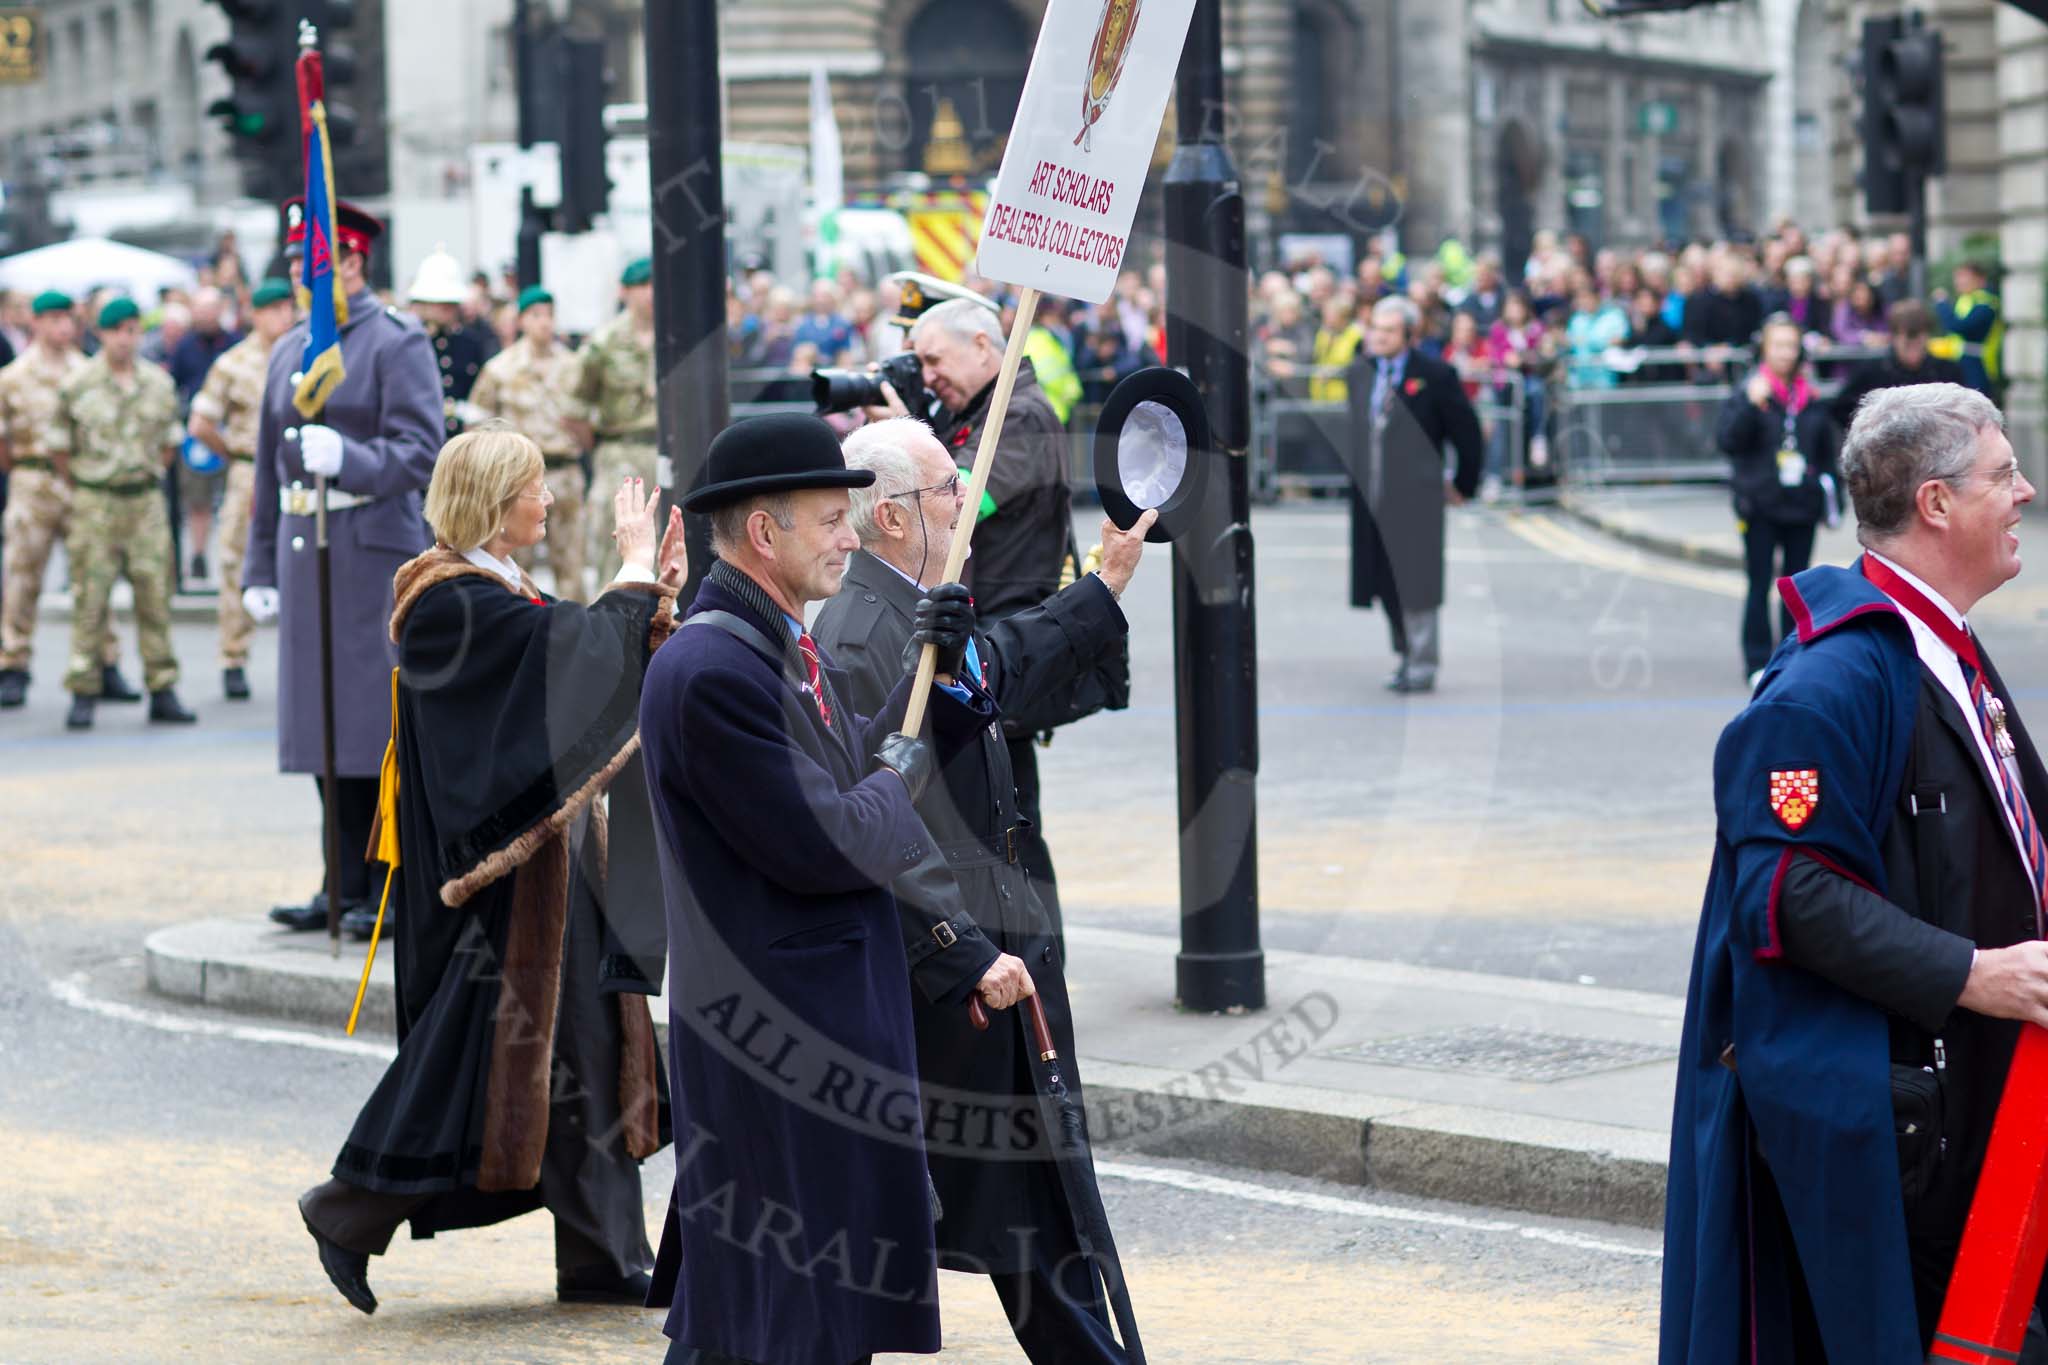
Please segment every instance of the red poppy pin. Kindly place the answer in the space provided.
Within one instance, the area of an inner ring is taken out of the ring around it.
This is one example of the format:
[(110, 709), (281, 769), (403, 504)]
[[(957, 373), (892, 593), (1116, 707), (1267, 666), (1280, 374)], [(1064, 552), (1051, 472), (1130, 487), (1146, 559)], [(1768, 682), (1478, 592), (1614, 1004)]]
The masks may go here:
[(1403, 388), (1405, 394), (1412, 397), (1420, 392), (1425, 387), (1425, 381), (1420, 378), (1410, 378), (1405, 381)]
[(966, 445), (971, 435), (971, 427), (962, 425), (954, 435), (949, 444), (951, 448), (960, 448)]
[(1820, 775), (1817, 769), (1771, 771), (1769, 781), (1769, 802), (1772, 813), (1789, 832), (1797, 832), (1810, 822), (1820, 801)]

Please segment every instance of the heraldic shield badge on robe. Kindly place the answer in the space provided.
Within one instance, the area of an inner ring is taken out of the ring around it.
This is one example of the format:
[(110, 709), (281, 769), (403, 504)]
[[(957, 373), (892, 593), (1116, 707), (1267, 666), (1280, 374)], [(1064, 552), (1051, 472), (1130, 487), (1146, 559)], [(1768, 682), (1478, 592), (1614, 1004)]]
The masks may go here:
[(1814, 769), (1771, 771), (1769, 782), (1769, 803), (1773, 814), (1788, 831), (1797, 832), (1811, 821), (1820, 800), (1820, 773)]
[(1142, 5), (1142, 0), (1103, 0), (1101, 15), (1091, 48), (1089, 71), (1083, 89), (1083, 128), (1073, 141), (1085, 152), (1092, 150), (1092, 130), (1104, 113), (1121, 78)]

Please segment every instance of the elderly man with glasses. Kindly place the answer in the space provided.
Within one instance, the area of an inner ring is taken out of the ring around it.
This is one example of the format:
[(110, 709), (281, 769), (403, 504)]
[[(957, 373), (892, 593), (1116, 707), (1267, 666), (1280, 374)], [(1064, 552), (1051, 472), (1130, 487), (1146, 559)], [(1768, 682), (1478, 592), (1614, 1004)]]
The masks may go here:
[[(1024, 819), (1001, 725), (991, 725), (978, 742), (952, 753), (916, 807), (944, 856), (960, 896), (937, 902), (916, 884), (895, 887), (911, 972), (919, 1076), (927, 1102), (926, 1154), (942, 1212), (935, 1228), (941, 1267), (990, 1276), (1028, 1358), (1043, 1362), (1119, 1362), (1127, 1358), (1111, 1334), (1104, 1299), (1079, 1245), (1046, 1132), (1037, 1124), (1024, 1018), (1013, 1010), (983, 1035), (969, 1025), (968, 1002), (975, 993), (994, 1008), (1034, 993), (1041, 997), (1074, 1094), (1073, 1031), (1055, 923), (1020, 860)], [(901, 416), (860, 428), (843, 443), (848, 469), (873, 471), (874, 483), (850, 490), (852, 523), (862, 548), (849, 560), (842, 590), (824, 605), (812, 630), (820, 644), (852, 677), (850, 704), (863, 713), (876, 712), (914, 658), (912, 638), (920, 612), (944, 620), (954, 642), (937, 664), (960, 697), (987, 697), (1001, 717), (1026, 716), (1121, 646), (1129, 626), (1117, 602), (1137, 566), (1154, 512), (1126, 533), (1104, 520), (1102, 570), (982, 630), (964, 587), (939, 582), (965, 494), (946, 448), (920, 420)]]
[[(1722, 733), (1714, 760), (1717, 844), (1697, 942), (1678, 1073), (1666, 1220), (1662, 1360), (1902, 1361), (1927, 1359), (2022, 1021), (2048, 1026), (2048, 944), (2041, 941), (2048, 854), (2038, 820), (2048, 809), (2048, 776), (1976, 626), (1983, 601), (2021, 571), (2018, 523), (2035, 490), (2020, 471), (1996, 406), (1960, 384), (1884, 388), (1863, 400), (1841, 454), (1864, 554), (1851, 568), (1817, 567), (1777, 582), (1797, 631), (1776, 649), (1746, 707)], [(2037, 1314), (2019, 1363), (2048, 1360)], [(1949, 1341), (1955, 1359), (2005, 1355), (1986, 1344)]]

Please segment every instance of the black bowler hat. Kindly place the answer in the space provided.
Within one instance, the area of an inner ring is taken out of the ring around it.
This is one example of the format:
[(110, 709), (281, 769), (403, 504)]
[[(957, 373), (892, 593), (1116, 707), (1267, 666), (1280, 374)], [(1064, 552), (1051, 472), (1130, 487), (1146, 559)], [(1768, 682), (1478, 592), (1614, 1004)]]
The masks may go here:
[(704, 468), (704, 483), (683, 498), (684, 509), (693, 513), (705, 512), (752, 497), (812, 488), (849, 488), (870, 486), (876, 479), (875, 471), (847, 469), (834, 428), (817, 416), (799, 413), (779, 413), (743, 419), (726, 428), (711, 442)]

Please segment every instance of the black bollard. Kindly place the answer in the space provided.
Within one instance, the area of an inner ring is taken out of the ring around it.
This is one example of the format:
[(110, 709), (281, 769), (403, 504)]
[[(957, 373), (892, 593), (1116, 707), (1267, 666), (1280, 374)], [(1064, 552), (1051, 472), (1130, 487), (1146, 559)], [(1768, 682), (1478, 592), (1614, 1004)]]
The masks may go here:
[(1265, 988), (1258, 918), (1256, 791), (1258, 752), (1253, 543), (1249, 523), (1249, 373), (1245, 217), (1241, 187), (1222, 138), (1224, 100), (1220, 0), (1197, 0), (1177, 82), (1178, 146), (1165, 177), (1168, 362), (1186, 371), (1206, 401), (1213, 449), (1189, 455), (1211, 462), (1199, 508), (1173, 546), (1173, 597), (1179, 786), (1182, 946), (1175, 964), (1180, 1007), (1203, 1012), (1264, 1008)]

